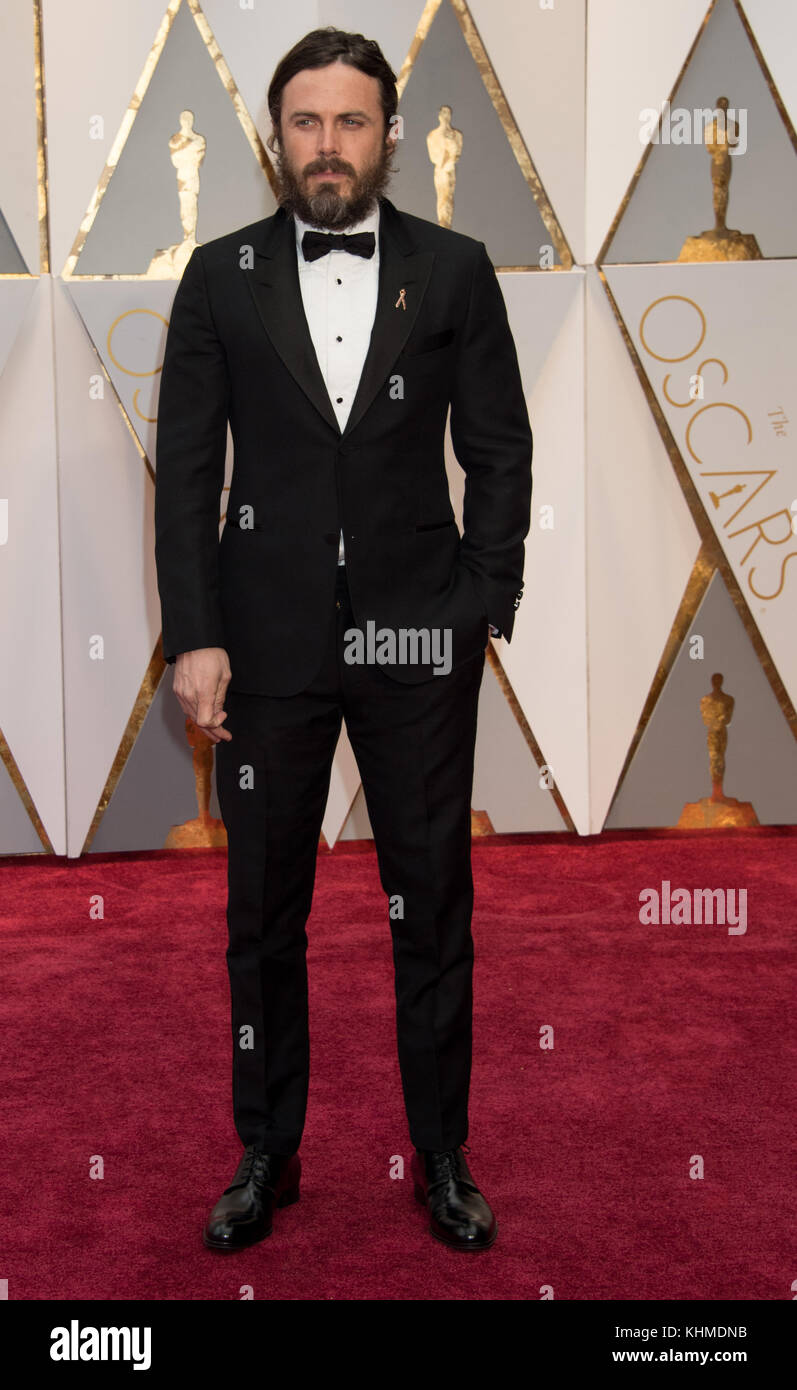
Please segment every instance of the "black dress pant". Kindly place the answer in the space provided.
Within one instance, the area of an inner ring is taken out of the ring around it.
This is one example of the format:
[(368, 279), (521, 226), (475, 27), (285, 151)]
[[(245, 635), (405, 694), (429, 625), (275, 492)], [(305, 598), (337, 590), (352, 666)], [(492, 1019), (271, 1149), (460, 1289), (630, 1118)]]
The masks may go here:
[(216, 744), (217, 792), (228, 839), (227, 962), (231, 995), (233, 1106), (235, 1125), (241, 1141), (279, 1155), (297, 1152), (304, 1127), (309, 1080), (309, 1048), (306, 922), (311, 908), (318, 844), (342, 717), (358, 764), (371, 823), (393, 945), (398, 1056), (411, 1140), (418, 1149), (452, 1149), (467, 1140), (472, 1041), (472, 905), (470, 813), (478, 700), (485, 652), (416, 686), (395, 682), (378, 664), (351, 665), (344, 660), (344, 632), (356, 626), (341, 565), (324, 661), (314, 680), (299, 695), (270, 697), (228, 690), (225, 705), (231, 740)]

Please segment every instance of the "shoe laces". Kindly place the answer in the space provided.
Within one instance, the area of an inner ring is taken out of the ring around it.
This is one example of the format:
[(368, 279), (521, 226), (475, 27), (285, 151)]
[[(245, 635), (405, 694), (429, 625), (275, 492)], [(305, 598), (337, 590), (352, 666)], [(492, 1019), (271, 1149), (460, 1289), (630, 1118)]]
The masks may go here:
[[(449, 1179), (458, 1180), (459, 1176), (457, 1157), (458, 1149), (452, 1149), (440, 1152), (434, 1154), (435, 1172), (435, 1183)], [(471, 1153), (470, 1147), (464, 1143), (458, 1147), (466, 1153)]]
[(249, 1146), (245, 1151), (240, 1172), (236, 1180), (236, 1185), (245, 1183), (249, 1180), (253, 1173), (259, 1171), (258, 1176), (264, 1176), (266, 1154), (254, 1147)]

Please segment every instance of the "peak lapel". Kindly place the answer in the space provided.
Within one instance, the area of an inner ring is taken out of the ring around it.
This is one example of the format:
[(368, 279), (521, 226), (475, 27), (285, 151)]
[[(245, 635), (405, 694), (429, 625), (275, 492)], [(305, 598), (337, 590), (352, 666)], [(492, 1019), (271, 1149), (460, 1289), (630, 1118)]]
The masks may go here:
[[(407, 340), (418, 314), (434, 263), (434, 251), (417, 251), (398, 210), (388, 199), (380, 198), (379, 240), (380, 254), (377, 305), (370, 340), (359, 383), (343, 435), (348, 436), (368, 409)], [(254, 266), (247, 279), (265, 330), (277, 352), (314, 406), (340, 437), (340, 428), (318, 362), (303, 307), (297, 267), (294, 218), (278, 208), (261, 248), (254, 248)]]
[[(394, 362), (408, 338), (417, 317), (433, 266), (434, 251), (416, 251), (399, 212), (389, 200), (380, 197), (379, 240), (380, 256), (377, 306), (369, 345), (355, 397), (342, 436), (347, 437), (359, 422), (387, 377)], [(400, 301), (402, 289), (404, 308)]]
[(248, 282), (265, 330), (275, 350), (312, 403), (339, 437), (340, 428), (320, 369), (304, 311), (298, 274), (295, 241), (295, 224), (293, 218), (278, 208), (262, 250), (255, 247), (253, 268), (248, 277)]

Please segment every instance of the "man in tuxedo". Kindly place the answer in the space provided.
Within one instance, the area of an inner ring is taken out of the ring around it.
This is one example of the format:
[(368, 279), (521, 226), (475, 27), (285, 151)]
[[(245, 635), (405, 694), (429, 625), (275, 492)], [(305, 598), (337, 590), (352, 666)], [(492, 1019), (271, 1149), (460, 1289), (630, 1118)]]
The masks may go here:
[[(157, 434), (156, 555), (165, 660), (175, 664), (174, 692), (182, 709), (216, 745), (217, 789), (228, 838), (227, 961), (231, 994), (233, 1111), (244, 1152), (231, 1183), (211, 1211), (202, 1238), (211, 1249), (238, 1250), (271, 1234), (273, 1209), (297, 1200), (309, 1072), (306, 930), (332, 762), (343, 717), (361, 773), (393, 939), (398, 1057), (410, 1133), (415, 1197), (428, 1209), (430, 1233), (456, 1248), (484, 1250), (496, 1239), (496, 1220), (465, 1161), (472, 1048), (472, 976), (470, 810), (478, 698), (489, 628), (509, 641), (520, 596), (530, 511), (532, 438), (515, 349), (499, 284), (483, 243), (399, 211), (385, 195), (397, 136), (395, 76), (375, 42), (330, 27), (308, 34), (278, 64), (268, 94), (280, 195), (277, 213), (196, 248), (175, 294), (163, 365)], [(466, 477), (461, 538), (452, 510), (443, 453), (448, 407), (453, 445)], [(235, 445), (225, 529), (217, 536), (228, 420)]]

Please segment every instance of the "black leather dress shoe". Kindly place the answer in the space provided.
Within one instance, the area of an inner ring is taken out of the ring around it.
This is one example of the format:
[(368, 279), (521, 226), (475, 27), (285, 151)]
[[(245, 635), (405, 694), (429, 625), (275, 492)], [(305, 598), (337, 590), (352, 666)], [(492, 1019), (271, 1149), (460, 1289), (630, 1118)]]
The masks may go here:
[(417, 1151), (413, 1153), (411, 1165), (414, 1180), (416, 1200), (427, 1207), (430, 1215), (430, 1233), (455, 1249), (480, 1250), (489, 1248), (497, 1237), (497, 1224), (494, 1214), (473, 1180), (463, 1153), (463, 1147), (441, 1152)]
[(246, 1147), (233, 1179), (211, 1211), (203, 1235), (204, 1244), (212, 1249), (227, 1251), (241, 1249), (260, 1241), (272, 1233), (272, 1206), (283, 1207), (298, 1201), (301, 1163), (298, 1153), (291, 1156), (265, 1154), (251, 1145)]

